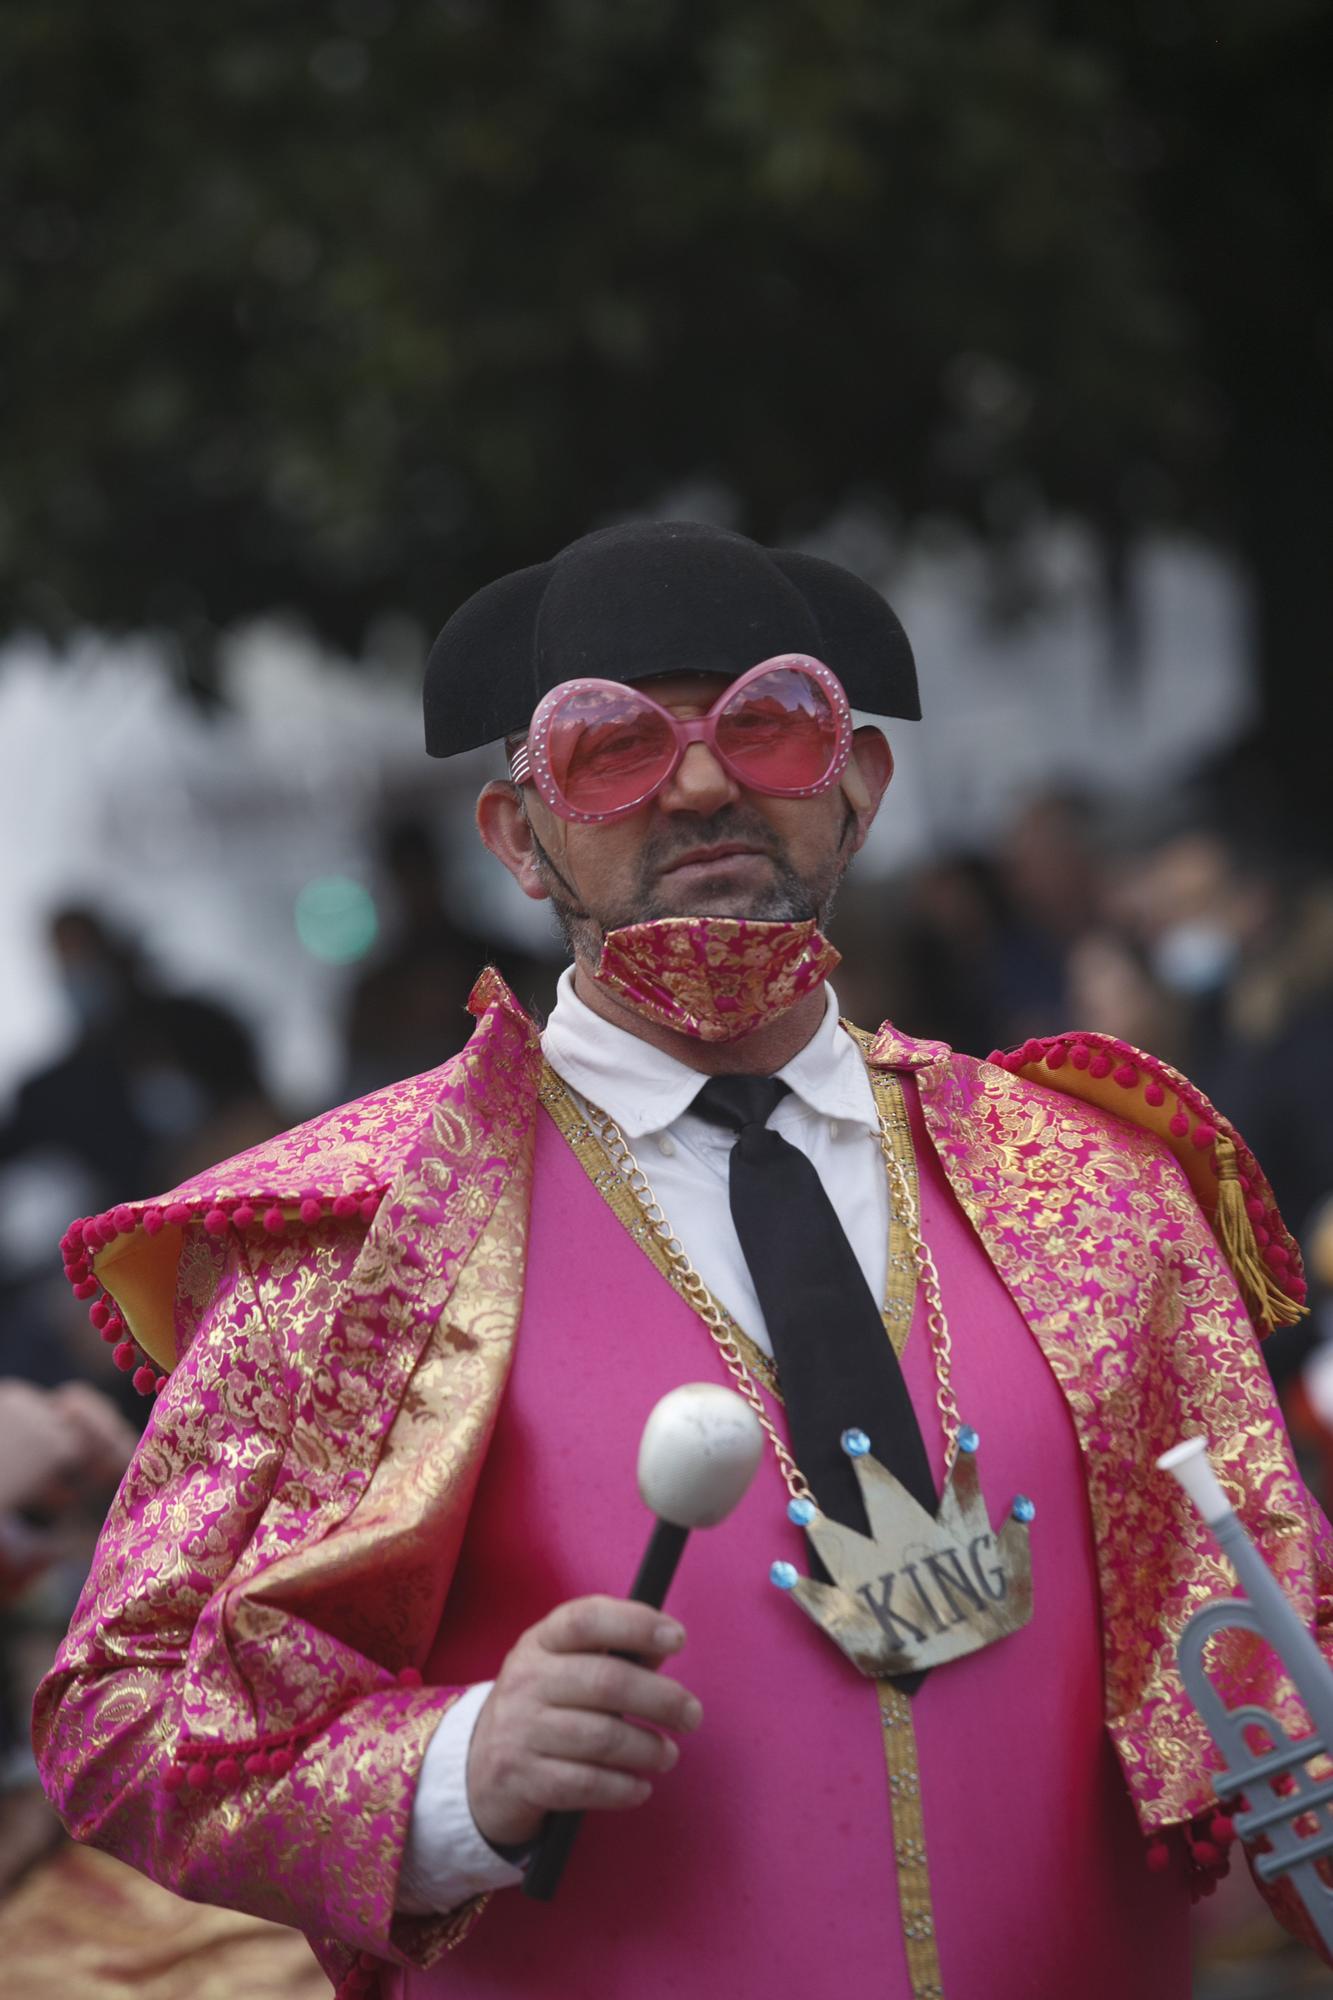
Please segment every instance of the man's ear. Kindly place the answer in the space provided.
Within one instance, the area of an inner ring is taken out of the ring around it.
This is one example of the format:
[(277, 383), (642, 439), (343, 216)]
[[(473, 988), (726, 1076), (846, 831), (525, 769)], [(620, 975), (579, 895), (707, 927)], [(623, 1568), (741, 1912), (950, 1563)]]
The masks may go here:
[(516, 786), (509, 780), (493, 780), (484, 787), (478, 798), (475, 816), (480, 838), (487, 849), (501, 861), (527, 896), (534, 900), (549, 900), (549, 891), (543, 882), (535, 841)]
[(893, 775), (894, 761), (890, 745), (881, 730), (871, 724), (856, 729), (853, 739), (852, 755), (840, 781), (842, 790), (857, 819), (857, 848), (863, 843)]

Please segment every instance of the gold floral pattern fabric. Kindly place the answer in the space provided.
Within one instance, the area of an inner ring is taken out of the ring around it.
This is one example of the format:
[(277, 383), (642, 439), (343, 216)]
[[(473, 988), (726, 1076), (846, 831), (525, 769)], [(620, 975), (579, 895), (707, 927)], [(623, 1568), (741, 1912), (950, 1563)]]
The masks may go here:
[[(77, 1836), (127, 1857), (172, 1889), (301, 1927), (334, 1980), (355, 1979), (357, 1953), (429, 1964), (477, 1919), (474, 1905), (449, 1920), (394, 1920), (395, 1886), (420, 1756), (454, 1691), (415, 1685), (431, 1646), (511, 1355), (520, 1309), (541, 1054), (535, 1027), (493, 979), (478, 992), (479, 1030), (454, 1064), (340, 1112), (195, 1182), (189, 1201), (127, 1206), (80, 1239), (114, 1266), (142, 1254), (142, 1309), (168, 1326), (179, 1359), (110, 1515), (69, 1635), (37, 1699), (35, 1736), (47, 1788)], [(1196, 1605), (1233, 1587), (1229, 1574), (1153, 1457), (1183, 1434), (1208, 1435), (1230, 1495), (1305, 1615), (1329, 1635), (1328, 1531), (1304, 1496), (1236, 1286), (1176, 1160), (1156, 1136), (1054, 1089), (885, 1029), (873, 1041), (871, 1063), (916, 1072), (926, 1124), (960, 1202), (1045, 1353), (1077, 1425), (1099, 1548), (1108, 1720), (1145, 1829), (1192, 1818), (1207, 1802), (1216, 1757), (1174, 1670), (1175, 1638)], [(1237, 1643), (1223, 1669), (1298, 1728), (1292, 1697), (1271, 1658)], [(264, 1198), (283, 1203), (274, 1229), (263, 1220)]]
[[(1046, 1355), (1070, 1406), (1082, 1450), (1098, 1552), (1108, 1723), (1145, 1829), (1189, 1820), (1210, 1803), (1209, 1773), (1222, 1762), (1180, 1682), (1174, 1652), (1184, 1622), (1209, 1598), (1234, 1592), (1234, 1577), (1173, 1480), (1156, 1470), (1156, 1456), (1186, 1435), (1206, 1435), (1227, 1494), (1308, 1621), (1327, 1639), (1332, 1614), (1329, 1528), (1299, 1479), (1253, 1328), (1221, 1251), (1176, 1159), (1155, 1136), (1071, 1097), (1000, 1070), (954, 1057), (921, 1065), (917, 1078), (926, 1123), (961, 1204)], [(1216, 1641), (1223, 1685), (1250, 1688), (1295, 1734), (1304, 1728), (1293, 1692), (1272, 1657), (1239, 1634)]]
[(811, 920), (781, 924), (709, 917), (664, 919), (614, 930), (606, 936), (596, 977), (646, 1018), (709, 1043), (727, 1042), (784, 1013), (802, 997), (816, 990), (841, 959)]
[(329, 1983), (299, 1934), (248, 1916), (183, 1901), (108, 1854), (67, 1843), (27, 1874), (0, 1906), (0, 1963), (16, 1969), (16, 1987), (26, 2000), (239, 2000), (329, 2000)]
[(273, 1233), (188, 1231), (176, 1275), (183, 1351), (110, 1514), (69, 1635), (38, 1695), (33, 1728), (48, 1790), (75, 1836), (123, 1854), (175, 1891), (302, 1928), (333, 1978), (347, 1974), (359, 1952), (424, 1961), (459, 1935), (459, 1920), (394, 1922), (396, 1880), (421, 1756), (453, 1692), (419, 1686), (511, 1350), (518, 1316), (539, 1054), (528, 1023), (506, 997), (491, 1008), (464, 1056), (436, 1078), (436, 1100), (394, 1137), (392, 1170), (372, 1221), (334, 1217)]

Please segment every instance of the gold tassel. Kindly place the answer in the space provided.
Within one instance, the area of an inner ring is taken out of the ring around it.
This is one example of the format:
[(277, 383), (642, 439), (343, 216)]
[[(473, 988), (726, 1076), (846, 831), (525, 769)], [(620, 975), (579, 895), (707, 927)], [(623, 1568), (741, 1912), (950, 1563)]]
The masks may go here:
[(1309, 1310), (1283, 1293), (1262, 1257), (1245, 1204), (1244, 1192), (1240, 1185), (1234, 1140), (1225, 1134), (1217, 1135), (1215, 1154), (1219, 1184), (1215, 1223), (1225, 1256), (1262, 1331), (1296, 1324)]

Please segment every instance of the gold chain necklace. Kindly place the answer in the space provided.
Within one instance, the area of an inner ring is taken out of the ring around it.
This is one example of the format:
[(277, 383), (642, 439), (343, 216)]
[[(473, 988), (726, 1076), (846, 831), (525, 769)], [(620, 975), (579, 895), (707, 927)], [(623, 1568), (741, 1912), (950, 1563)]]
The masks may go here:
[[(673, 1282), (703, 1322), (737, 1388), (755, 1414), (771, 1444), (791, 1500), (815, 1503), (814, 1493), (770, 1419), (760, 1391), (723, 1314), (674, 1231), (639, 1162), (612, 1118), (585, 1098), (584, 1105), (589, 1124), (620, 1179), (638, 1203), (671, 1268)], [(921, 1233), (919, 1211), (882, 1108), (877, 1106), (878, 1137), (898, 1215), (908, 1237), (926, 1301), (926, 1324), (937, 1381), (936, 1402), (946, 1439), (946, 1476), (957, 1454), (959, 1436), (964, 1430), (952, 1389), (952, 1341), (933, 1256)]]

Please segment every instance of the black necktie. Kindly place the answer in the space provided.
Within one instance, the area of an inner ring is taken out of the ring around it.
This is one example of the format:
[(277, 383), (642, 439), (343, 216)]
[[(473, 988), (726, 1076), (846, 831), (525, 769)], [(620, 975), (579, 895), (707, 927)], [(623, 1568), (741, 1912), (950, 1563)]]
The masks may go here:
[(864, 1533), (868, 1526), (852, 1466), (840, 1443), (844, 1430), (861, 1429), (870, 1439), (872, 1452), (933, 1516), (939, 1507), (927, 1454), (900, 1365), (876, 1303), (816, 1169), (806, 1156), (766, 1125), (788, 1086), (776, 1078), (729, 1075), (710, 1078), (689, 1107), (698, 1116), (739, 1133), (728, 1164), (731, 1213), (775, 1351), (793, 1454), (827, 1516)]

